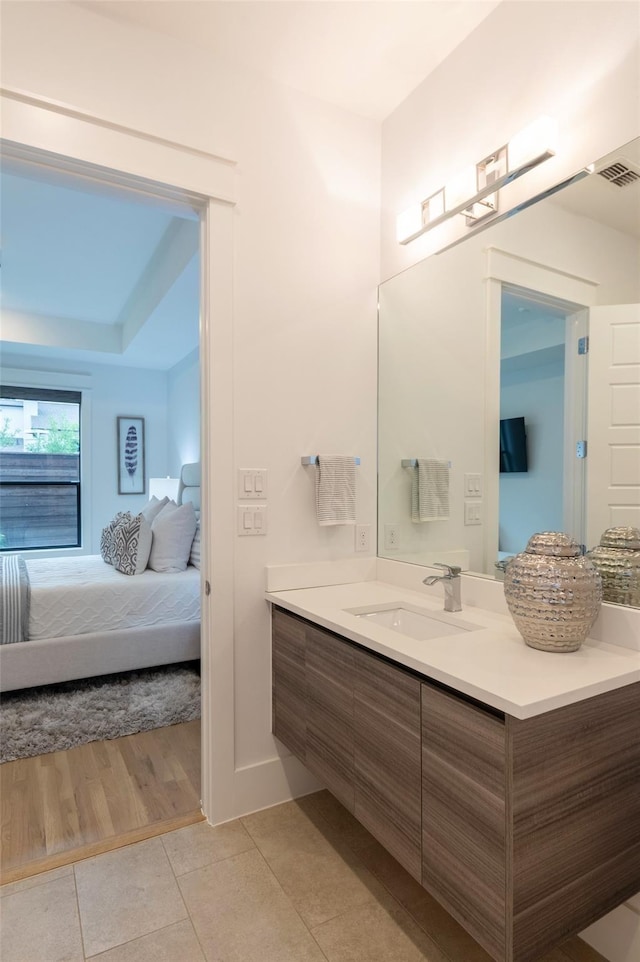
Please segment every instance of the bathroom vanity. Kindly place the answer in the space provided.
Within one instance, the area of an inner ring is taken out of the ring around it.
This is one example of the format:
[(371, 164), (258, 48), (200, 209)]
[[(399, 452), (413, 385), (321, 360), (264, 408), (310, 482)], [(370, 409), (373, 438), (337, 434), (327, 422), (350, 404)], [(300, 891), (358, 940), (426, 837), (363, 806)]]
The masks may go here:
[[(378, 609), (415, 601), (416, 594), (369, 583), (271, 593), (273, 628), (273, 732), (498, 962), (533, 962), (554, 946), (578, 932), (640, 889), (640, 652), (589, 641), (578, 653), (559, 655), (529, 650), (506, 617), (469, 608), (459, 616), (475, 627), (422, 641), (359, 615), (377, 598)], [(418, 596), (419, 607), (441, 619), (442, 613)]]

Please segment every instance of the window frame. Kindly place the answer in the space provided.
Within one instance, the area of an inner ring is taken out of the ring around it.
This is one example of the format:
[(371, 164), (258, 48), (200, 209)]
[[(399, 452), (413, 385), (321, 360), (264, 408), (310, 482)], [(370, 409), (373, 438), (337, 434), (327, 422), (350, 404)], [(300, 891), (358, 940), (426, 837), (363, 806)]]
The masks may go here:
[[(78, 521), (81, 533), (76, 546), (51, 546), (36, 548), (8, 548), (0, 549), (0, 555), (8, 552), (28, 554), (29, 558), (41, 558), (83, 555), (88, 553), (91, 540), (91, 529), (92, 509), (90, 469), (92, 440), (91, 435), (91, 375), (3, 367), (1, 374), (2, 385), (33, 391), (43, 391), (72, 392), (80, 395), (80, 453), (79, 480), (77, 484), (79, 502)], [(57, 482), (45, 482), (52, 485)]]

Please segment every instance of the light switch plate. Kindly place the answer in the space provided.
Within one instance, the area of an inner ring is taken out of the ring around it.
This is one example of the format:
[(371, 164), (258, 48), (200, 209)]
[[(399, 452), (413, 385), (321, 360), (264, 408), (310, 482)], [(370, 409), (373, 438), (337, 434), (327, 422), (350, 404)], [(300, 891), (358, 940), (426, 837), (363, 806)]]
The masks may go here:
[(238, 498), (244, 500), (266, 500), (267, 496), (267, 469), (238, 469), (237, 476), (238, 480), (237, 491)]
[(254, 504), (237, 504), (237, 535), (242, 537), (266, 535), (267, 531), (267, 504), (262, 504), (258, 505)]
[(482, 501), (465, 500), (464, 505), (464, 525), (478, 525), (482, 524)]
[(468, 498), (482, 498), (482, 475), (478, 473), (464, 473), (464, 495)]

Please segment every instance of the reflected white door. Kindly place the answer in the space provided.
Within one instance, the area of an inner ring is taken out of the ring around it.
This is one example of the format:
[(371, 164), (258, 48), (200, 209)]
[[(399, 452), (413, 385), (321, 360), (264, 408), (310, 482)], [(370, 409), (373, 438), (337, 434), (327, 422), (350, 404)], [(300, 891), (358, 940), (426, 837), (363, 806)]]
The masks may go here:
[(590, 333), (588, 391), (587, 526), (587, 546), (591, 548), (598, 543), (602, 532), (608, 527), (616, 525), (632, 525), (640, 528), (640, 304), (590, 307)]

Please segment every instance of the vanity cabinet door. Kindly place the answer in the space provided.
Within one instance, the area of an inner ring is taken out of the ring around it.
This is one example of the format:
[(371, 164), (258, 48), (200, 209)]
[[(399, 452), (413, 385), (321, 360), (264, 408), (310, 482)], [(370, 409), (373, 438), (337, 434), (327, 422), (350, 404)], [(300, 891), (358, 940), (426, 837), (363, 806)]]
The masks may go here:
[(467, 701), (452, 696), (429, 684), (422, 684), (422, 789), (423, 807), (422, 854), (423, 884), (440, 902), (495, 959), (506, 958), (506, 866), (505, 815), (506, 777), (504, 720)]
[(307, 625), (306, 634), (307, 730), (305, 762), (307, 766), (349, 811), (354, 812), (353, 684), (354, 656), (352, 646), (323, 630)]
[(289, 615), (274, 607), (272, 618), (272, 730), (275, 736), (299, 758), (304, 762), (306, 750), (306, 728), (305, 623)]
[(421, 881), (421, 730), (420, 680), (366, 652), (356, 650), (354, 654), (354, 749), (355, 771), (355, 816), (415, 879)]

